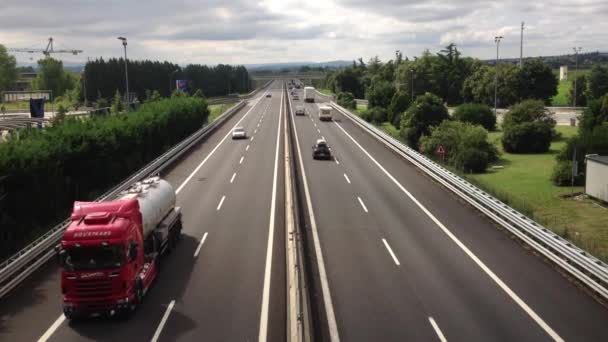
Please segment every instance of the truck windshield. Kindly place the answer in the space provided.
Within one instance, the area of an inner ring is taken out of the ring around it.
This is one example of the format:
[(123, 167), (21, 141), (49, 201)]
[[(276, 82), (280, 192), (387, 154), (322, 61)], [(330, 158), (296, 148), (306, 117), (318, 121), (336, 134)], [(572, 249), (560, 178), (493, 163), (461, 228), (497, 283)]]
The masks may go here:
[(65, 262), (65, 268), (71, 270), (94, 270), (120, 267), (124, 260), (125, 255), (123, 247), (118, 245), (112, 245), (110, 246), (88, 247), (73, 247), (66, 249)]

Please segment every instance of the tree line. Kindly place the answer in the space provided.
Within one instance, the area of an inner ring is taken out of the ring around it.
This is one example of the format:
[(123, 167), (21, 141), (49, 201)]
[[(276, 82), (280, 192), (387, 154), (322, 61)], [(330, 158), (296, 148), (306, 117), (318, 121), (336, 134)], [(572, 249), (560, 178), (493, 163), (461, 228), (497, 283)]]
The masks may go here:
[[(557, 93), (558, 81), (550, 66), (540, 59), (527, 59), (521, 67), (509, 64), (488, 65), (477, 59), (462, 56), (454, 44), (450, 44), (436, 54), (426, 51), (420, 56), (410, 60), (397, 51), (394, 59), (383, 63), (376, 56), (366, 63), (360, 58), (350, 66), (328, 74), (324, 80), (325, 86), (337, 94), (337, 102), (347, 108), (356, 109), (354, 98), (367, 98), (368, 109), (360, 112), (363, 119), (378, 125), (393, 125), (390, 131), (396, 134), (412, 147), (432, 156), (440, 142), (446, 151), (443, 161), (464, 172), (484, 172), (488, 165), (499, 158), (498, 150), (488, 142), (488, 132), (496, 128), (496, 117), (493, 111), (495, 86), (498, 85), (497, 101), (499, 107), (509, 107), (501, 126), (503, 133), (501, 141), (504, 151), (512, 153), (542, 153), (548, 151), (552, 140), (558, 137), (555, 127), (556, 123), (545, 107)], [(577, 83), (577, 97), (583, 96), (592, 103), (586, 112), (602, 113), (602, 107), (598, 102), (601, 95), (608, 93), (608, 67), (594, 65), (586, 79)], [(448, 113), (447, 106), (458, 106), (451, 117)], [(607, 134), (597, 139), (607, 142)], [(592, 137), (599, 137), (601, 133), (595, 132)], [(595, 141), (589, 145), (598, 146), (599, 142)]]
[[(221, 64), (214, 66), (210, 66), (195, 64), (190, 64), (184, 67), (166, 61), (134, 60), (128, 60), (129, 93), (135, 93), (138, 99), (145, 99), (147, 91), (157, 91), (162, 97), (168, 97), (176, 89), (175, 80), (188, 80), (188, 91), (193, 93), (200, 89), (206, 97), (223, 96), (232, 93), (239, 93), (250, 92), (252, 84), (247, 69), (243, 66), (233, 66)], [(117, 91), (124, 95), (125, 89), (125, 68), (124, 59), (113, 58), (106, 60), (99, 58), (86, 63), (83, 78), (85, 84), (87, 101), (94, 102), (101, 98), (108, 100), (113, 97)]]
[(6, 257), (68, 216), (74, 200), (93, 200), (110, 187), (147, 163), (198, 129), (206, 123), (209, 112), (205, 98), (180, 95), (171, 98), (151, 101), (128, 113), (82, 119), (65, 119), (43, 130), (22, 130), (13, 133), (0, 146), (0, 258)]

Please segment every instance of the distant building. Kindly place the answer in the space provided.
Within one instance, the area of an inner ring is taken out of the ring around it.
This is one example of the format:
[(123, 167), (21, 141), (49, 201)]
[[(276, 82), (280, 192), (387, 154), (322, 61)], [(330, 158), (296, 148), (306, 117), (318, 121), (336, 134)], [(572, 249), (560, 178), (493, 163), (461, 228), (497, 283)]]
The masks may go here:
[(569, 79), (568, 78), (568, 66), (564, 65), (562, 66), (560, 66), (560, 76), (559, 80), (561, 81)]
[(37, 74), (36, 72), (21, 72), (16, 82), (14, 90), (19, 91), (28, 91), (32, 90), (32, 84), (34, 79), (36, 78)]
[(585, 193), (589, 196), (603, 201), (608, 203), (608, 156), (588, 155), (586, 158), (586, 170)]

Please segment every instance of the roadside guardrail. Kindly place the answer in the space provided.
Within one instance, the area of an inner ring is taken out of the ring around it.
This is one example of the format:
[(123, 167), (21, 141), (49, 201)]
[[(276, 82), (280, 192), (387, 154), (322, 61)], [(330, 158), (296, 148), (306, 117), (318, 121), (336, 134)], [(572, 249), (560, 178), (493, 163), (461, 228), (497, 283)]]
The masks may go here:
[(608, 299), (608, 265), (555, 233), (519, 212), (445, 168), (369, 123), (332, 101), (331, 106), (393, 151), (416, 166), (428, 175), (489, 217), (495, 222), (526, 243), (545, 257), (567, 272), (603, 299)]
[[(66, 219), (54, 227), (24, 248), (7, 259), (0, 264), (0, 298), (3, 297), (52, 258), (55, 253), (54, 248), (61, 238), (63, 233), (70, 221)], [(198, 130), (163, 154), (96, 199), (94, 201), (101, 201), (113, 198), (136, 182), (142, 180), (151, 175), (159, 174), (185, 153), (193, 146), (209, 135), (248, 103), (244, 99), (225, 112), (212, 123)], [(253, 96), (262, 89), (266, 88), (271, 82), (269, 82), (249, 94), (245, 98)]]

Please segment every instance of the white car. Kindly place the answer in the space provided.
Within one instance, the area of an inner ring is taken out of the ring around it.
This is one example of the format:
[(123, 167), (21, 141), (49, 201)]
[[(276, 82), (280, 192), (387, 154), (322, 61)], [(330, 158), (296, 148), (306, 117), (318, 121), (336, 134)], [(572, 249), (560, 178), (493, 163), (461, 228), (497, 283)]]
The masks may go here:
[(247, 137), (245, 131), (243, 127), (239, 126), (237, 127), (235, 127), (232, 132), (232, 139), (244, 139)]

